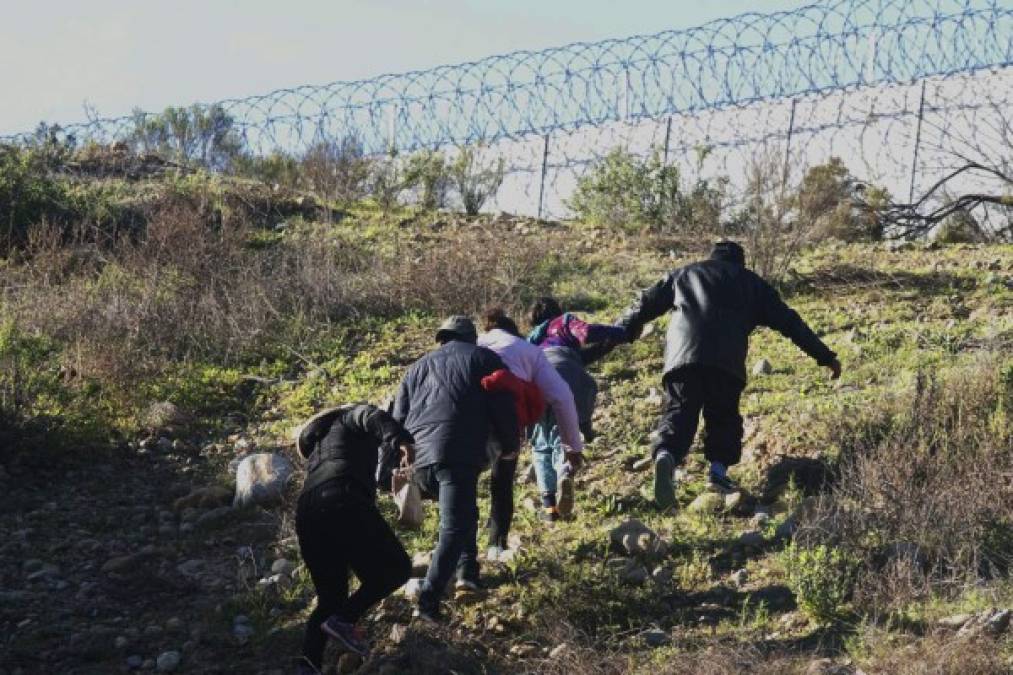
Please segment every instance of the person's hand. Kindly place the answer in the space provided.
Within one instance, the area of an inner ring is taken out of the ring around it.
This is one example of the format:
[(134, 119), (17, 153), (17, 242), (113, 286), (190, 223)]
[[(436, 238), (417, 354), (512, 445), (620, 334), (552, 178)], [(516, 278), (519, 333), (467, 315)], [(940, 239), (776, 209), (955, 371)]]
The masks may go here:
[(414, 447), (410, 444), (400, 444), (401, 460), (402, 464), (410, 466), (414, 463)]
[(836, 358), (826, 366), (831, 372), (831, 379), (836, 380), (840, 378), (842, 370), (841, 362)]

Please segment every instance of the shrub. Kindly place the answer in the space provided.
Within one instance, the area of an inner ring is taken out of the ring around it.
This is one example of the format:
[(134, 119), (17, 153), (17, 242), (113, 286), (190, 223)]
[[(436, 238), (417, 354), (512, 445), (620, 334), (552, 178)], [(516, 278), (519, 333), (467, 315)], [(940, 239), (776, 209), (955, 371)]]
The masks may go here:
[(220, 104), (209, 106), (171, 107), (156, 115), (136, 110), (133, 115), (134, 127), (129, 137), (129, 143), (135, 152), (153, 153), (186, 165), (199, 165), (212, 170), (225, 171), (242, 152), (243, 141), (236, 129), (234, 120)]
[(401, 194), (407, 187), (407, 182), (404, 170), (399, 160), (395, 157), (386, 157), (372, 163), (371, 170), (368, 180), (368, 190), (385, 215), (389, 214), (399, 203)]
[(792, 543), (782, 552), (782, 562), (786, 570), (789, 585), (795, 594), (799, 606), (811, 617), (819, 623), (828, 623), (840, 617), (853, 592), (859, 563), (855, 557), (843, 549), (825, 545), (819, 545), (808, 548)]
[(303, 182), (302, 172), (299, 161), (294, 157), (284, 152), (276, 151), (266, 156), (242, 155), (235, 158), (232, 163), (232, 170), (237, 175), (257, 180), (272, 186), (292, 188), (300, 188)]
[(331, 140), (321, 141), (311, 146), (304, 155), (301, 161), (301, 170), (309, 188), (315, 192), (321, 199), (328, 201), (335, 200), (344, 203), (354, 202), (365, 196), (368, 178), (370, 174), (371, 162), (365, 155), (361, 141), (354, 136), (346, 136), (339, 141)]
[(656, 153), (646, 159), (642, 159), (622, 148), (616, 148), (590, 167), (588, 171), (578, 179), (577, 186), (568, 204), (579, 220), (592, 224), (616, 227), (657, 227), (663, 220), (665, 211), (664, 205), (671, 196), (679, 192), (679, 175), (676, 167), (664, 167)]
[(855, 598), (869, 605), (895, 610), (911, 600), (958, 591), (985, 578), (1007, 573), (1013, 560), (1013, 485), (996, 477), (1013, 473), (1013, 457), (1009, 451), (1013, 437), (1013, 364), (987, 360), (941, 379), (919, 375), (911, 392), (860, 414), (841, 415), (825, 430), (827, 444), (839, 452), (838, 477), (831, 492), (803, 519), (798, 538), (808, 546), (823, 544), (843, 548), (863, 560)]
[[(578, 219), (594, 224), (638, 228), (644, 227), (673, 232), (714, 232), (721, 229), (728, 179), (723, 177), (715, 179), (698, 178), (691, 186), (684, 185), (678, 167), (664, 164), (656, 151), (646, 158), (640, 158), (618, 147), (596, 164), (584, 175), (579, 178), (575, 192), (568, 205), (573, 209)], [(698, 154), (698, 168), (708, 154), (708, 148), (700, 148)]]
[[(830, 237), (849, 242), (860, 241), (879, 241), (883, 236), (882, 226), (876, 215), (876, 208), (890, 200), (887, 192), (879, 188), (860, 186), (839, 158), (833, 157), (828, 163), (812, 167), (807, 171), (793, 197), (791, 206), (795, 212), (796, 226), (815, 240)], [(860, 207), (855, 195), (861, 191), (863, 201), (868, 207)]]
[(447, 197), (451, 182), (451, 177), (447, 161), (441, 152), (427, 150), (416, 153), (409, 157), (404, 173), (404, 186), (414, 188), (418, 194), (417, 204), (424, 209), (433, 210), (446, 207)]
[(66, 185), (51, 174), (51, 157), (47, 152), (9, 145), (0, 145), (0, 248), (7, 251), (24, 244), (30, 226), (47, 220), (59, 222), (65, 221), (70, 212)]
[(480, 164), (476, 149), (464, 146), (450, 166), (449, 170), (452, 183), (460, 195), (465, 212), (471, 216), (477, 215), (483, 205), (488, 199), (496, 194), (504, 179), (504, 161), (501, 157), (491, 167)]

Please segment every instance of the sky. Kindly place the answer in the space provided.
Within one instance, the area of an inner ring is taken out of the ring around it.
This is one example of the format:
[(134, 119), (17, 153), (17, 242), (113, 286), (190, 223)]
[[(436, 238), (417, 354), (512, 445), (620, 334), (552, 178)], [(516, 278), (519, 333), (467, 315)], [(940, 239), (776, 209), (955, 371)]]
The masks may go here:
[(0, 135), (31, 130), (41, 121), (66, 124), (86, 119), (85, 106), (101, 116), (120, 116), (136, 108), (147, 110), (264, 93), (280, 88), (366, 78), (376, 75), (473, 60), (493, 54), (690, 27), (747, 12), (771, 12), (812, 4), (801, 0), (163, 0), (6, 0), (0, 30), (0, 79), (5, 95), (0, 101)]

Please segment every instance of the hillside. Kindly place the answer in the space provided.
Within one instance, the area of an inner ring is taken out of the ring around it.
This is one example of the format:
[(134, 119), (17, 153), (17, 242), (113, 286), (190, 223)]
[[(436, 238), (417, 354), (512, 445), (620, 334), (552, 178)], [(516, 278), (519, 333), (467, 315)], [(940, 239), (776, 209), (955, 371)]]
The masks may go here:
[[(571, 310), (610, 323), (643, 287), (671, 268), (703, 256), (712, 238), (629, 232), (528, 219), (379, 209), (367, 202), (340, 209), (307, 207), (298, 197), (254, 224), (246, 211), (261, 191), (190, 177), (164, 195), (164, 180), (88, 182), (119, 206), (155, 191), (145, 237), (96, 243), (37, 232), (29, 252), (4, 259), (0, 347), (4, 392), (0, 489), (0, 675), (39, 673), (113, 673), (161, 668), (188, 673), (283, 673), (292, 670), (312, 592), (293, 535), (295, 483), (280, 506), (230, 508), (237, 460), (254, 452), (280, 452), (298, 466), (290, 435), (303, 419), (327, 404), (389, 398), (408, 364), (430, 349), (441, 316), (501, 302), (520, 314), (532, 297), (551, 291)], [(845, 375), (835, 382), (784, 338), (765, 330), (753, 335), (749, 365), (765, 359), (770, 367), (752, 376), (745, 392), (746, 453), (732, 474), (747, 490), (735, 504), (704, 499), (703, 459), (695, 453), (685, 468), (676, 513), (660, 513), (651, 505), (647, 437), (659, 414), (663, 319), (636, 344), (619, 348), (593, 369), (601, 389), (589, 467), (580, 474), (574, 520), (548, 525), (537, 521), (535, 487), (522, 479), (516, 487), (515, 552), (509, 561), (484, 564), (485, 591), (451, 599), (445, 627), (411, 624), (411, 605), (398, 593), (367, 619), (375, 654), (364, 664), (332, 654), (338, 672), (583, 673), (1001, 673), (1013, 670), (1009, 561), (1013, 558), (1013, 435), (1013, 245), (844, 243), (825, 240), (800, 252), (780, 285), (787, 299), (841, 357)], [(435, 542), (436, 508), (430, 504), (423, 530), (399, 533), (410, 553), (424, 555)], [(609, 533), (633, 519), (651, 530), (632, 553)], [(487, 476), (480, 485), (482, 522), (488, 510)]]

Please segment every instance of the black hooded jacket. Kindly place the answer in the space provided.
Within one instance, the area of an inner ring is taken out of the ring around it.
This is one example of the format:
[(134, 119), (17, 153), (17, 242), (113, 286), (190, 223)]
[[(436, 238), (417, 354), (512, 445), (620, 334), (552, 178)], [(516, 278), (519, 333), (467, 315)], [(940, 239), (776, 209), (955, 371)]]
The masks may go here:
[(347, 479), (363, 489), (365, 495), (375, 498), (376, 486), (375, 474), (381, 446), (392, 449), (404, 444), (412, 444), (412, 436), (386, 412), (368, 404), (342, 406), (329, 410), (312, 418), (300, 432), (298, 442), (299, 451), (307, 454), (307, 475), (303, 488), (304, 493), (331, 479)]
[(698, 364), (716, 367), (745, 382), (748, 339), (755, 327), (765, 326), (778, 331), (821, 365), (830, 365), (837, 357), (813, 332), (793, 309), (784, 303), (775, 289), (758, 275), (745, 267), (741, 259), (741, 250), (726, 252), (716, 249), (711, 259), (691, 264), (674, 270), (656, 284), (642, 292), (638, 301), (625, 311), (618, 323), (626, 329), (631, 341), (639, 337), (644, 325), (668, 311), (672, 311), (667, 333), (664, 370), (666, 374), (685, 365)]
[(507, 392), (487, 392), (481, 387), (482, 378), (506, 367), (500, 357), (490, 350), (464, 341), (453, 340), (425, 355), (411, 366), (403, 379), (394, 402), (393, 417), (411, 433), (415, 440), (415, 467), (420, 468), (436, 464), (461, 464), (483, 468), (489, 461), (487, 446), (491, 434), (504, 454), (517, 452), (520, 444), (520, 433), (513, 397)]

